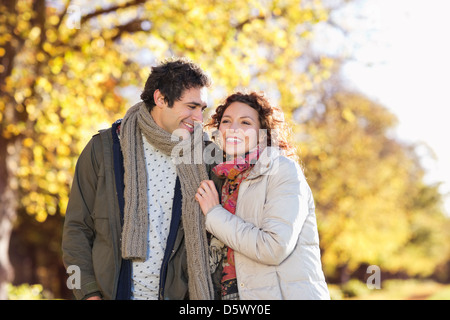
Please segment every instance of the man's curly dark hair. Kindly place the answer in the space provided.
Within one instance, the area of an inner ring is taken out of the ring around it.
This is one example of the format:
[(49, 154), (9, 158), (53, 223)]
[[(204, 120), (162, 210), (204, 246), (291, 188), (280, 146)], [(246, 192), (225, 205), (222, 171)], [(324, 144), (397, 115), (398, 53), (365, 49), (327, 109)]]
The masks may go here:
[(211, 81), (208, 75), (196, 64), (185, 58), (179, 58), (175, 59), (170, 59), (163, 61), (160, 65), (153, 67), (149, 76), (146, 82), (144, 90), (140, 96), (150, 112), (155, 105), (154, 98), (154, 93), (158, 88), (170, 108), (173, 106), (174, 102), (181, 99), (185, 91), (194, 88), (207, 87), (211, 85)]

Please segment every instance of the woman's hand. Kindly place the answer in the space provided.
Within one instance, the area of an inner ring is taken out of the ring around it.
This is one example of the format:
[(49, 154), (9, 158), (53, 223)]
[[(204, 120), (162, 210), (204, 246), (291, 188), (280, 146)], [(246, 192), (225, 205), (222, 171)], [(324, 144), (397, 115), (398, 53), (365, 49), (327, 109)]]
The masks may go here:
[(194, 198), (199, 202), (201, 208), (204, 215), (206, 215), (210, 209), (219, 204), (220, 204), (219, 199), (218, 193), (214, 184), (213, 180), (203, 180), (200, 185)]

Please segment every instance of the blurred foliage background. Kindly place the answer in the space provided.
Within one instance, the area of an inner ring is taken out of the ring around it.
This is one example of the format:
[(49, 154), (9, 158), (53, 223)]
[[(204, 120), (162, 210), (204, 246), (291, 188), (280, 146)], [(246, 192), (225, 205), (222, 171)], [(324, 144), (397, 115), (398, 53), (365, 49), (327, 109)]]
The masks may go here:
[(61, 231), (76, 161), (81, 151), (92, 135), (123, 116), (128, 108), (137, 100), (152, 66), (167, 57), (184, 56), (196, 61), (215, 81), (210, 91), (208, 114), (228, 93), (243, 88), (265, 92), (272, 101), (282, 107), (294, 133), (292, 139), (296, 143), (305, 173), (315, 196), (324, 270), (334, 298), (363, 296), (368, 265), (379, 265), (383, 280), (400, 279), (426, 280), (435, 283), (450, 283), (450, 248), (449, 219), (444, 215), (438, 186), (424, 183), (424, 171), (414, 145), (406, 145), (390, 135), (398, 120), (387, 109), (357, 92), (352, 92), (343, 87), (339, 78), (340, 59), (315, 54), (311, 47), (314, 40), (312, 29), (317, 22), (326, 23), (332, 9), (318, 0), (253, 0), (249, 1), (185, 0), (62, 1), (50, 0), (6, 0), (0, 6), (0, 298), (72, 298), (66, 284), (67, 275), (61, 261)]

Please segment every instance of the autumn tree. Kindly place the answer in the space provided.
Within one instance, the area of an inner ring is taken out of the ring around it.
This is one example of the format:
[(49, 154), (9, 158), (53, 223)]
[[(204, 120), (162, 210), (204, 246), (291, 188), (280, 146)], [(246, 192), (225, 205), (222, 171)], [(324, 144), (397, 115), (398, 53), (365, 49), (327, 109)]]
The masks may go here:
[(142, 0), (116, 1), (79, 1), (11, 0), (0, 3), (0, 262), (0, 298), (5, 298), (4, 283), (12, 280), (12, 272), (8, 257), (9, 239), (17, 211), (21, 210), (41, 222), (45, 222), (48, 216), (64, 214), (76, 159), (89, 138), (99, 129), (108, 127), (115, 119), (122, 117), (130, 102), (123, 98), (123, 93), (131, 86), (141, 88), (150, 70), (150, 66), (163, 58), (173, 56), (186, 56), (197, 62), (210, 73), (215, 83), (211, 105), (237, 87), (246, 87), (266, 91), (277, 98), (288, 115), (304, 101), (303, 93), (325, 77), (328, 60), (302, 61), (302, 55), (310, 40), (312, 24), (327, 19), (327, 13), (318, 1), (226, 1), (190, 0), (182, 1), (166, 0), (146, 1)]
[(306, 108), (296, 115), (301, 124), (298, 129), (299, 139), (304, 142), (300, 145), (301, 156), (304, 163), (306, 175), (315, 195), (324, 269), (329, 277), (346, 281), (349, 275), (362, 265), (378, 264), (385, 273), (403, 272), (413, 276), (426, 276), (431, 274), (436, 266), (449, 256), (448, 235), (446, 231), (449, 222), (444, 215), (438, 186), (424, 184), (424, 173), (414, 146), (403, 143), (392, 134), (398, 119), (384, 107), (360, 94), (346, 91), (341, 88), (321, 96), (313, 108)]

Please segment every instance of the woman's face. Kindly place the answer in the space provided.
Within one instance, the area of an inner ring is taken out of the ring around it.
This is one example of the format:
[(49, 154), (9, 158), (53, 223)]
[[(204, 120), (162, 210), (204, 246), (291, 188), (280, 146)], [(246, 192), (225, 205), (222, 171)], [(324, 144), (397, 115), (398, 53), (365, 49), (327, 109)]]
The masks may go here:
[(256, 147), (258, 143), (258, 132), (260, 128), (259, 115), (256, 110), (244, 103), (238, 102), (233, 102), (225, 110), (219, 125), (219, 130), (221, 134), (222, 142), (222, 146), (227, 155), (235, 157), (235, 156), (242, 155)]

